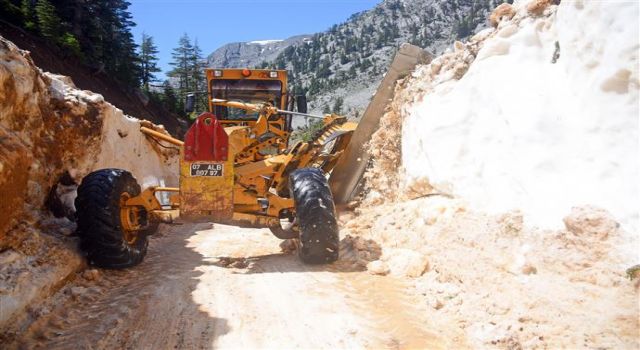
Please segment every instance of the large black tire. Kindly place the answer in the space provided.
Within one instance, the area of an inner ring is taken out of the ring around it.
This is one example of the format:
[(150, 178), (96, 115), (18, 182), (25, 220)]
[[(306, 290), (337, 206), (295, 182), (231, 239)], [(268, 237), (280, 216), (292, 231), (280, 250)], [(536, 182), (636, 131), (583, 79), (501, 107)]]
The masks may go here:
[(139, 232), (134, 242), (130, 243), (125, 239), (120, 218), (120, 200), (122, 193), (127, 193), (132, 197), (140, 194), (140, 187), (131, 173), (118, 169), (103, 169), (91, 173), (84, 178), (78, 189), (78, 195), (75, 201), (77, 213), (77, 233), (81, 241), (81, 248), (86, 253), (90, 263), (99, 267), (117, 269), (125, 268), (137, 265), (142, 261), (147, 252), (148, 240), (145, 232)]
[(334, 202), (326, 177), (322, 170), (315, 168), (303, 168), (292, 173), (289, 178), (289, 184), (291, 195), (294, 200), (296, 211), (296, 219), (300, 233), (300, 243), (299, 256), (304, 263), (315, 264), (330, 263), (337, 260), (339, 256), (339, 233)]

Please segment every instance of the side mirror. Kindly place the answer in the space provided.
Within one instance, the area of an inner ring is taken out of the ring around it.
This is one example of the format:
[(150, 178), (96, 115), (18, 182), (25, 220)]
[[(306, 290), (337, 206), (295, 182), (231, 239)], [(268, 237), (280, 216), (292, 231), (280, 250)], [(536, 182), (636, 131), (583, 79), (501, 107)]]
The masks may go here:
[(300, 96), (296, 96), (296, 99), (297, 111), (301, 113), (307, 113), (308, 108), (306, 96), (304, 95), (298, 95)]
[(184, 109), (186, 113), (191, 113), (194, 111), (195, 107), (195, 94), (191, 93), (189, 94), (187, 94), (185, 100), (185, 105)]

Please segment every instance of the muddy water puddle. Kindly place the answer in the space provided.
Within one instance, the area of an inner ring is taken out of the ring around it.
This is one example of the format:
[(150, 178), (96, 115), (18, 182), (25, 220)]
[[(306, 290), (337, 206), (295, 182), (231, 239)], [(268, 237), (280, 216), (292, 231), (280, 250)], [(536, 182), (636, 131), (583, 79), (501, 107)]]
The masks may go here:
[(409, 349), (445, 349), (444, 341), (434, 332), (429, 331), (426, 325), (426, 310), (419, 309), (410, 291), (410, 286), (404, 281), (392, 276), (378, 276), (372, 275), (365, 271), (353, 272), (340, 272), (350, 268), (350, 264), (342, 261), (328, 268), (338, 275), (338, 281), (336, 285), (340, 293), (344, 295), (347, 305), (352, 309), (353, 313), (361, 316), (374, 333), (368, 348)]

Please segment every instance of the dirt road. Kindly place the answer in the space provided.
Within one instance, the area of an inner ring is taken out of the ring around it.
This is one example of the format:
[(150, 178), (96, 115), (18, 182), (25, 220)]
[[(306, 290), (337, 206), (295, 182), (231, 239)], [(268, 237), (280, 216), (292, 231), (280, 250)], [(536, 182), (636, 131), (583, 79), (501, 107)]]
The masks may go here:
[(20, 348), (129, 348), (133, 349), (258, 348), (443, 348), (441, 339), (424, 328), (426, 311), (417, 308), (412, 290), (401, 281), (393, 278), (370, 275), (349, 256), (354, 253), (343, 244), (341, 261), (329, 266), (310, 266), (302, 264), (294, 254), (282, 253), (277, 239), (267, 230), (245, 229), (230, 226), (205, 224), (162, 226), (159, 233), (151, 239), (149, 255), (139, 267), (122, 271), (101, 271), (97, 279), (80, 277), (56, 297), (55, 306), (35, 322), (9, 347)]

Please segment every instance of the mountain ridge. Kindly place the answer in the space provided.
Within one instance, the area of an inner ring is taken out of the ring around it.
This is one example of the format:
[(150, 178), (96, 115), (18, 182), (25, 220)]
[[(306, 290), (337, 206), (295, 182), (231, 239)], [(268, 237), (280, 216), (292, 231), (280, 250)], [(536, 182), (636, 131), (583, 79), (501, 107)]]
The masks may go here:
[[(406, 42), (416, 45), (434, 54), (440, 54), (457, 40), (462, 40), (487, 27), (489, 14), (498, 4), (514, 1), (494, 0), (384, 0), (370, 10), (354, 14), (345, 22), (331, 26), (328, 30), (311, 35), (295, 36), (309, 38), (305, 40), (290, 41), (287, 45), (278, 44), (278, 51), (268, 55), (261, 55), (262, 61), (257, 64), (257, 57), (232, 57), (236, 60), (218, 61), (222, 68), (230, 68), (229, 63), (241, 61), (249, 67), (287, 69), (290, 73), (290, 88), (298, 93), (308, 94), (311, 110), (316, 113), (329, 112), (341, 113), (356, 119), (366, 107), (400, 45)], [(244, 47), (252, 45), (244, 43)]]
[(246, 42), (234, 42), (223, 45), (207, 56), (207, 66), (218, 68), (236, 68), (253, 67), (258, 65), (264, 61), (269, 61), (273, 60), (283, 51), (289, 46), (304, 42), (304, 40), (309, 38), (313, 35), (307, 35), (303, 34), (293, 36), (285, 39), (271, 40), (257, 40)]

